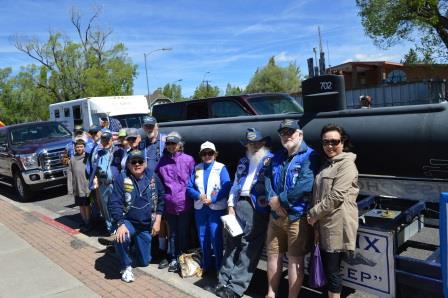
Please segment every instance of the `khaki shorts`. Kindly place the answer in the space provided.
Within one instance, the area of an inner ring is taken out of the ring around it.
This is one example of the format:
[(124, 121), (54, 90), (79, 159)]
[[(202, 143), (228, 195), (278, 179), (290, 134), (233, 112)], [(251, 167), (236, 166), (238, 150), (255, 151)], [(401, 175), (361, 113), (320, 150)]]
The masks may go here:
[(296, 257), (303, 256), (310, 252), (313, 244), (313, 233), (312, 226), (309, 225), (305, 217), (293, 222), (290, 222), (287, 217), (275, 219), (271, 215), (270, 217), (267, 234), (266, 245), (266, 250), (268, 255), (287, 253), (288, 256)]

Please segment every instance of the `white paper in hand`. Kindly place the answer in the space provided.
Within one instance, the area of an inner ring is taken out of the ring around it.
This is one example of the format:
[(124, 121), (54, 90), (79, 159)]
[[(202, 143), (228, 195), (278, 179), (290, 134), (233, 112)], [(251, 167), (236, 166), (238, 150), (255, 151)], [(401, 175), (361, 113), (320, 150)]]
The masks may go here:
[(234, 215), (229, 215), (231, 214), (227, 215), (221, 216), (221, 219), (223, 223), (224, 227), (229, 233), (232, 237), (235, 237), (240, 235), (243, 234), (243, 231), (239, 223)]

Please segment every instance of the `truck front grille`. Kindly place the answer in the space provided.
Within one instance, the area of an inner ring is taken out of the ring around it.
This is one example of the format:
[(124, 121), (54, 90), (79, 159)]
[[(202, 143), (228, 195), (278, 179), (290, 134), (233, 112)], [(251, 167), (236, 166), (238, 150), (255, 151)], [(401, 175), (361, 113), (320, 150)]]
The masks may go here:
[(49, 150), (49, 151), (41, 153), (39, 157), (39, 162), (43, 170), (50, 170), (59, 169), (64, 167), (62, 163), (62, 157), (64, 153), (65, 149), (64, 148), (60, 148), (60, 149)]

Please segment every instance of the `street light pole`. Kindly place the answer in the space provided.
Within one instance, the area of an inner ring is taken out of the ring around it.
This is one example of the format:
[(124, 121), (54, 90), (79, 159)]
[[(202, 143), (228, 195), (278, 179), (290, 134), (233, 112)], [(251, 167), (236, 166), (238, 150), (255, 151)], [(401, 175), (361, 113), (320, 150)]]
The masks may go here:
[(144, 53), (145, 67), (146, 78), (147, 92), (148, 100), (150, 108), (151, 106), (151, 101), (149, 87), (148, 71), (148, 67), (147, 58), (151, 54), (158, 51), (169, 51), (173, 49), (171, 48), (161, 48), (148, 52), (149, 53)]

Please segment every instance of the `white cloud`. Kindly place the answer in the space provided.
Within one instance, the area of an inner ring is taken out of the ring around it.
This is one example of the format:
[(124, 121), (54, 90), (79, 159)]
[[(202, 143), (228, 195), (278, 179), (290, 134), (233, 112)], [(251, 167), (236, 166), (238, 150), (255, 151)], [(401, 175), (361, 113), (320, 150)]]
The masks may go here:
[(260, 24), (253, 24), (255, 25), (251, 25), (243, 29), (235, 35), (239, 35), (247, 33), (270, 33), (275, 32), (274, 28), (270, 25)]
[(297, 60), (298, 57), (295, 55), (293, 55), (287, 54), (284, 50), (277, 55), (275, 57), (276, 62), (289, 62)]
[(347, 59), (343, 62), (360, 61), (395, 61), (400, 60), (401, 56), (400, 54), (386, 53), (375, 53), (371, 54), (363, 53), (356, 53), (358, 54), (354, 54), (353, 58)]

